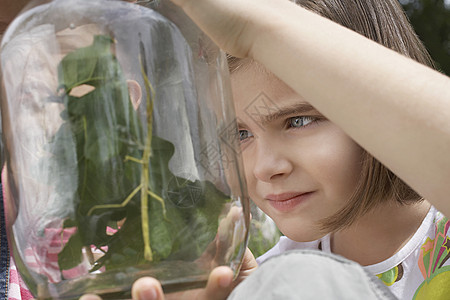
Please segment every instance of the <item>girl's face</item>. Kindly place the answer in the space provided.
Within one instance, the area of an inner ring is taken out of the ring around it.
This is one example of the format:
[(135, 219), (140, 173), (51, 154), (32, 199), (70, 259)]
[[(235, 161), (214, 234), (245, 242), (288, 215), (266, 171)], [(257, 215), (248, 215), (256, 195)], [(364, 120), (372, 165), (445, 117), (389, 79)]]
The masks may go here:
[(231, 80), (239, 128), (246, 178), (251, 198), (263, 211), (273, 219), (284, 234), (295, 241), (310, 241), (320, 238), (326, 233), (319, 230), (319, 222), (325, 218), (333, 215), (344, 206), (353, 193), (360, 174), (362, 149), (338, 127), (326, 119), (291, 89), (273, 75), (263, 71), (261, 67), (252, 64), (233, 73)]

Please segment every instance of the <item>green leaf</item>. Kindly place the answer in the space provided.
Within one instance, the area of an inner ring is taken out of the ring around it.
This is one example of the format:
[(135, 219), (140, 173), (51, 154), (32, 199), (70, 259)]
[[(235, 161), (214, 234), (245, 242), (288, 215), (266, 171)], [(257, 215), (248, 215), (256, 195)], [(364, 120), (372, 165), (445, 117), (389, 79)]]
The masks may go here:
[(62, 270), (66, 270), (71, 269), (79, 265), (82, 261), (82, 250), (83, 244), (80, 236), (77, 232), (71, 236), (69, 240), (66, 244), (63, 249), (58, 255), (58, 262), (59, 266)]
[(111, 49), (113, 42), (112, 38), (103, 35), (99, 35), (94, 37), (93, 45), (79, 49), (66, 55), (63, 61), (60, 65), (59, 80), (62, 86), (68, 91), (75, 87), (88, 82), (94, 86), (98, 86), (101, 81), (107, 79), (117, 71), (118, 71), (118, 65), (108, 63), (113, 60), (113, 56)]
[[(62, 101), (65, 108), (61, 115), (64, 121), (48, 148), (56, 160), (55, 169), (61, 174), (69, 167), (76, 181), (73, 195), (67, 196), (64, 187), (59, 187), (57, 178), (55, 182), (57, 192), (71, 198), (75, 213), (65, 221), (64, 227), (77, 227), (77, 231), (58, 255), (58, 262), (61, 269), (66, 270), (80, 264), (83, 247), (107, 247), (106, 253), (96, 261), (92, 271), (97, 270), (104, 266), (108, 270), (143, 263), (153, 263), (166, 259), (195, 259), (214, 239), (222, 206), (230, 199), (209, 182), (191, 181), (176, 176), (169, 170), (169, 162), (175, 151), (172, 143), (153, 135), (152, 122), (153, 96), (149, 96), (146, 103), (147, 119), (142, 118), (134, 109), (129, 98), (127, 84), (118, 62), (111, 49), (114, 45), (113, 39), (106, 36), (96, 36), (92, 45), (77, 50), (65, 56), (59, 66), (59, 84), (64, 93)], [(82, 96), (73, 96), (71, 90), (85, 84), (96, 88)], [(110, 225), (118, 230), (113, 234), (106, 232)], [(148, 81), (147, 94), (151, 94), (152, 88)], [(159, 101), (176, 101), (176, 99), (162, 99)], [(142, 204), (147, 204), (148, 209), (142, 210)], [(116, 225), (121, 220), (121, 226)]]

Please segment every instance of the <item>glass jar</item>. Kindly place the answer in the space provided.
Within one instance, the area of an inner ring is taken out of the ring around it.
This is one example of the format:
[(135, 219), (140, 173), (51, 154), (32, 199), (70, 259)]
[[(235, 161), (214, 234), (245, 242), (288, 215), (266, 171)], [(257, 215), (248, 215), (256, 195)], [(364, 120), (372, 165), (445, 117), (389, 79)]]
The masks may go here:
[(122, 298), (129, 294), (132, 283), (140, 276), (153, 276), (160, 280), (166, 292), (204, 286), (210, 270), (219, 265), (230, 266), (237, 274), (246, 245), (249, 220), (249, 205), (240, 155), (238, 134), (230, 90), (229, 77), (225, 55), (178, 9), (168, 2), (147, 2), (145, 6), (119, 1), (95, 0), (56, 0), (36, 2), (17, 17), (4, 35), (1, 46), (2, 116), (6, 163), (4, 173), (6, 221), (9, 241), (19, 272), (36, 298), (76, 298), (85, 293), (97, 293), (103, 297)]

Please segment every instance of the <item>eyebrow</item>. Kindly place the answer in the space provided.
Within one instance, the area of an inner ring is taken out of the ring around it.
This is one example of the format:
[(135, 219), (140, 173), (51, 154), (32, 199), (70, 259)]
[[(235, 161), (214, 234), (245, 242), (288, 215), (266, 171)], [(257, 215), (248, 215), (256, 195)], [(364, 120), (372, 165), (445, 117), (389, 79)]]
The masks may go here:
[(260, 120), (259, 121), (264, 125), (273, 121), (284, 118), (288, 116), (296, 115), (300, 115), (311, 112), (312, 111), (316, 111), (316, 109), (311, 105), (307, 103), (297, 103), (292, 105), (284, 107), (276, 107), (270, 110), (276, 110), (272, 113), (271, 113), (264, 115), (262, 114), (258, 116)]

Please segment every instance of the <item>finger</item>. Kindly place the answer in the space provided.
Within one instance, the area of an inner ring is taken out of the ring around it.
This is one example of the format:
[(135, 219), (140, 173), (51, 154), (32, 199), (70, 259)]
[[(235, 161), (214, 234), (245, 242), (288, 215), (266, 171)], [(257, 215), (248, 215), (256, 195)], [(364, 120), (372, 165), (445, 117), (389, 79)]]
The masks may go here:
[(232, 242), (232, 240), (235, 235), (235, 226), (239, 219), (243, 219), (243, 211), (241, 207), (231, 207), (226, 216), (222, 219), (220, 221), (217, 234), (215, 240), (211, 243), (208, 246), (196, 262), (200, 267), (205, 269), (209, 269), (213, 268), (217, 266), (226, 264), (227, 257), (229, 252), (233, 251), (235, 246)]
[(249, 248), (246, 248), (245, 254), (244, 255), (242, 264), (241, 271), (247, 271), (256, 269), (258, 266), (258, 265), (255, 258), (253, 254)]
[(213, 300), (211, 299), (217, 300), (226, 299), (232, 290), (233, 272), (229, 267), (221, 266), (214, 269), (210, 274), (206, 288), (202, 292), (200, 299), (205, 300)]
[(79, 300), (102, 300), (99, 296), (92, 294), (85, 294), (87, 295), (83, 295)]
[(132, 299), (137, 300), (160, 300), (164, 299), (161, 285), (159, 281), (153, 278), (149, 277), (144, 277), (139, 279), (133, 284), (132, 291)]
[(230, 247), (235, 248), (231, 245), (231, 241), (235, 234), (235, 228), (237, 223), (239, 219), (243, 219), (243, 211), (241, 207), (232, 207), (225, 218), (221, 221), (219, 225), (218, 232), (216, 243), (216, 249), (217, 247), (215, 258), (216, 256), (216, 261), (219, 265), (225, 263), (219, 259), (225, 259), (226, 255), (224, 254), (229, 251)]
[(241, 282), (246, 278), (254, 271), (258, 268), (258, 265), (254, 256), (248, 247), (247, 249), (246, 247), (246, 252), (245, 252), (239, 274), (237, 278), (234, 283), (235, 286)]

